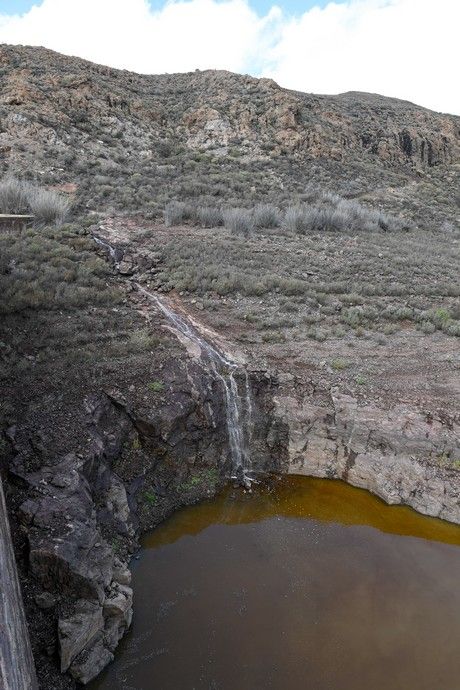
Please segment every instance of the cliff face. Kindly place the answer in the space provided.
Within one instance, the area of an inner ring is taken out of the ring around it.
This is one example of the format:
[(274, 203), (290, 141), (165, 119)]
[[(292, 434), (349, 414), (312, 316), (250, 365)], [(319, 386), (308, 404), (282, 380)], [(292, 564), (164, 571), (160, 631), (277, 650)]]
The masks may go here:
[(291, 387), (277, 396), (277, 411), (288, 430), (288, 458), (284, 468), (287, 473), (341, 479), (376, 494), (389, 504), (406, 504), (424, 514), (460, 523), (460, 488), (458, 482), (458, 467), (460, 455), (460, 425), (456, 415), (424, 415), (419, 411), (402, 404), (387, 410), (370, 401), (364, 402), (333, 389), (327, 403), (308, 393), (298, 396)]
[(213, 494), (220, 481), (220, 461), (226, 444), (225, 423), (218, 418), (222, 400), (210, 382), (195, 375), (195, 399), (186, 393), (174, 395), (174, 405), (160, 408), (152, 419), (137, 415), (135, 411), (105, 394), (89, 394), (84, 401), (86, 421), (82, 430), (92, 439), (85, 454), (69, 451), (66, 456), (50, 459), (33, 471), (29, 469), (33, 454), (24, 428), (11, 430), (10, 438), (15, 454), (9, 470), (13, 480), (20, 483), (24, 500), (18, 504), (19, 521), (27, 538), (29, 571), (40, 616), (46, 616), (57, 623), (58, 650), (52, 632), (47, 634), (51, 653), (58, 653), (60, 670), (85, 684), (113, 658), (114, 650), (132, 621), (132, 593), (127, 558), (135, 548), (140, 528), (154, 525), (178, 506)]
[[(150, 76), (119, 71), (38, 48), (4, 46), (0, 48), (0, 170), (24, 174), (76, 194), (80, 205), (98, 209), (110, 206), (157, 214), (168, 198), (211, 196), (236, 201), (265, 198), (275, 202), (302, 192), (309, 181), (360, 195), (378, 188), (399, 186), (422, 177), (440, 184), (435, 171), (460, 163), (460, 118), (435, 113), (409, 103), (372, 94), (350, 93), (334, 96), (304, 94), (282, 89), (274, 81), (216, 71)], [(449, 190), (449, 181), (444, 179), (444, 191)], [(247, 185), (241, 176), (247, 171)]]
[[(460, 118), (436, 113), (407, 102), (371, 94), (352, 92), (335, 96), (322, 96), (289, 91), (280, 87), (273, 81), (219, 71), (198, 71), (187, 74), (144, 76), (100, 66), (75, 58), (71, 58), (40, 48), (2, 46), (0, 54), (2, 73), (1, 105), (4, 122), (3, 139), (4, 153), (14, 154), (13, 146), (18, 135), (42, 145), (55, 142), (67, 147), (66, 137), (76, 136), (85, 144), (85, 133), (93, 129), (112, 139), (134, 136), (138, 139), (138, 148), (149, 152), (153, 137), (164, 138), (172, 135), (191, 148), (227, 147), (232, 143), (250, 146), (252, 154), (261, 153), (269, 142), (277, 150), (283, 146), (300, 156), (375, 159), (386, 165), (398, 166), (409, 163), (420, 167), (451, 163), (460, 160)], [(12, 146), (7, 153), (9, 135)]]

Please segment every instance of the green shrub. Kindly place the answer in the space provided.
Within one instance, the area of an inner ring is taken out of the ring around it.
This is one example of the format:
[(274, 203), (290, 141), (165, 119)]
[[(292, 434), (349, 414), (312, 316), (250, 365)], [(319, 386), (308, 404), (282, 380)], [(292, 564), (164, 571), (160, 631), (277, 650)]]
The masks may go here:
[(343, 370), (350, 366), (350, 363), (343, 359), (339, 358), (332, 360), (331, 365), (331, 366), (334, 370), (339, 371)]
[(144, 493), (144, 498), (147, 503), (151, 506), (154, 507), (157, 503), (157, 496), (153, 492), (147, 491), (145, 492)]
[(424, 333), (427, 334), (431, 334), (435, 332), (436, 330), (436, 326), (430, 321), (423, 321), (420, 326), (420, 330)]
[(449, 321), (450, 317), (449, 311), (443, 308), (439, 308), (431, 311), (432, 320), (436, 325), (440, 326), (445, 323)]
[(155, 393), (163, 391), (165, 387), (163, 382), (159, 381), (154, 381), (147, 384), (148, 389), (152, 392), (156, 392)]

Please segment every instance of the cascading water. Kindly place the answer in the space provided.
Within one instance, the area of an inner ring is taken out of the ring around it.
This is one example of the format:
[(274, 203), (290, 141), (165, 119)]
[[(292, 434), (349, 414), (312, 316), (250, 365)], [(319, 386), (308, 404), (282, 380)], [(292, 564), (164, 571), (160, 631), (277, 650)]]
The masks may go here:
[(119, 260), (119, 253), (117, 249), (111, 245), (106, 241), (94, 235), (92, 236), (96, 243), (108, 252), (110, 257), (116, 265)]
[[(230, 454), (232, 462), (232, 476), (247, 487), (255, 480), (250, 477), (251, 467), (249, 446), (252, 434), (252, 403), (248, 372), (244, 369), (245, 382), (244, 387), (244, 397), (240, 394), (234, 374), (242, 369), (237, 363), (226, 356), (204, 338), (193, 325), (166, 305), (158, 296), (137, 285), (140, 292), (154, 302), (175, 329), (198, 346), (202, 355), (202, 360), (207, 362), (216, 379), (220, 381), (224, 390), (226, 409), (226, 417)], [(95, 242), (108, 252), (110, 257), (117, 266), (120, 259), (119, 250), (103, 239), (93, 235)]]
[(248, 487), (253, 480), (250, 476), (251, 467), (249, 447), (252, 431), (252, 422), (251, 418), (252, 410), (251, 394), (248, 373), (244, 370), (245, 379), (244, 396), (240, 395), (235, 375), (240, 370), (240, 366), (217, 349), (200, 334), (194, 326), (164, 303), (158, 296), (147, 291), (138, 284), (139, 291), (155, 303), (175, 329), (198, 346), (202, 355), (202, 360), (207, 362), (216, 379), (220, 381), (224, 390), (226, 409), (226, 416), (230, 453), (232, 461), (232, 477), (237, 479)]

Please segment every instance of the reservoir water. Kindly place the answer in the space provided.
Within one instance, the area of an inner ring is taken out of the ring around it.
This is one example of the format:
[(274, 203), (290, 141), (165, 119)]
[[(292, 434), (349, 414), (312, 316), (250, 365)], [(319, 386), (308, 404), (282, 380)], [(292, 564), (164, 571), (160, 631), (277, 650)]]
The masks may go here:
[(134, 619), (132, 629), (116, 651), (116, 659), (90, 688), (102, 690), (458, 690), (460, 685), (460, 527), (419, 515), (407, 507), (389, 507), (372, 495), (338, 481), (286, 476), (250, 493), (230, 488), (211, 501), (179, 511), (144, 539), (140, 559), (133, 561)]

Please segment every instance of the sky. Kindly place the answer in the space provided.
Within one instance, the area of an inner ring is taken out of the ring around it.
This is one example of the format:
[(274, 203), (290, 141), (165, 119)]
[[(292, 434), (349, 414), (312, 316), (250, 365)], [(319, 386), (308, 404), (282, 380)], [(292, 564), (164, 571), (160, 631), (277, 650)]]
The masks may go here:
[(438, 111), (460, 114), (460, 91), (458, 87), (460, 0), (258, 0), (0, 0), (0, 42), (39, 45), (115, 67), (145, 73), (188, 71), (196, 69), (223, 69), (272, 78), (285, 87), (313, 93), (339, 93), (347, 91), (367, 91), (405, 99)]

